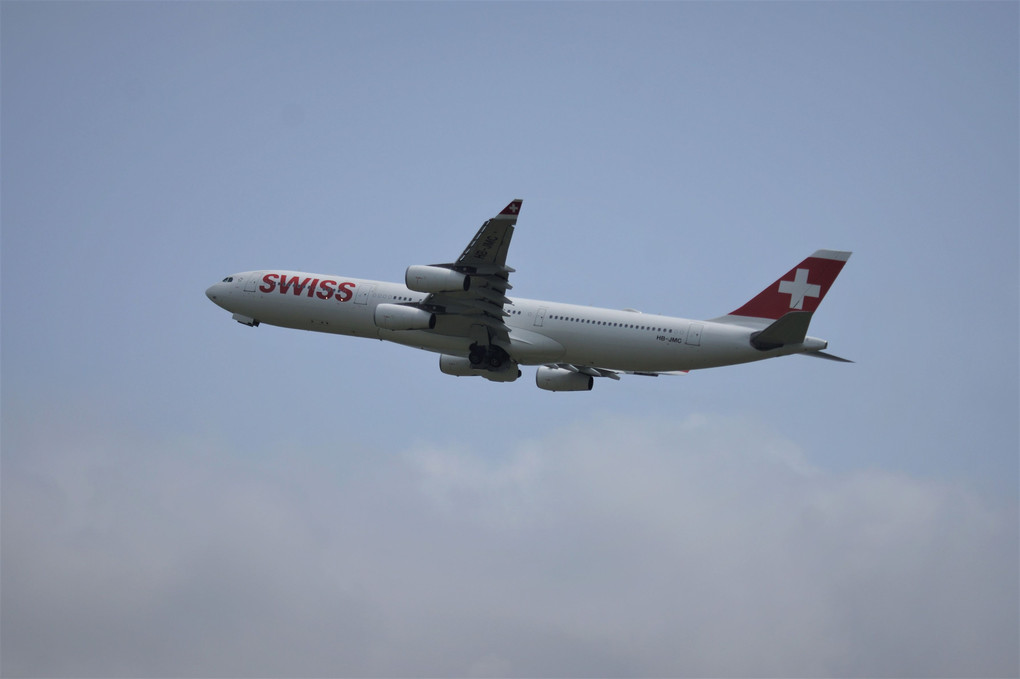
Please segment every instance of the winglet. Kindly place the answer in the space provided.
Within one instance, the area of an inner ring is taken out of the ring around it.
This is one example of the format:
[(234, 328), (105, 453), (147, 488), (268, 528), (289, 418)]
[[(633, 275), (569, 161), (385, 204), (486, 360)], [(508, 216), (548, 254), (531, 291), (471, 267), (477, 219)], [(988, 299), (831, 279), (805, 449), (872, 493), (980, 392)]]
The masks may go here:
[(502, 216), (517, 216), (521, 208), (523, 200), (521, 199), (515, 199), (498, 214)]

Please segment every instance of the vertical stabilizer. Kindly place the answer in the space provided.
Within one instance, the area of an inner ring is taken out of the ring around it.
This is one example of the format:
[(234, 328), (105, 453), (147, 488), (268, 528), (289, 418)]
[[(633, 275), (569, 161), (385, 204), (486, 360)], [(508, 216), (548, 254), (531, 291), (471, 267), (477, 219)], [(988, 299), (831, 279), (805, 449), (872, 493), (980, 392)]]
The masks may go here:
[(808, 321), (811, 313), (815, 311), (852, 253), (847, 251), (818, 250), (793, 268), (745, 304), (727, 315), (713, 320), (720, 322), (761, 326), (777, 320), (791, 312), (805, 312)]

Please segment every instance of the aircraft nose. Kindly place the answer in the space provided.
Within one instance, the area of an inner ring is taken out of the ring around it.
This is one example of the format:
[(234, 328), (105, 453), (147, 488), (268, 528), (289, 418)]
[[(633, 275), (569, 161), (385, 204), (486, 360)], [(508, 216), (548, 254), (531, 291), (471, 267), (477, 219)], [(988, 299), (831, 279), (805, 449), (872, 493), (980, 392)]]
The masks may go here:
[(220, 291), (221, 284), (217, 283), (209, 287), (205, 292), (206, 296), (212, 301), (215, 302), (217, 301), (217, 297)]

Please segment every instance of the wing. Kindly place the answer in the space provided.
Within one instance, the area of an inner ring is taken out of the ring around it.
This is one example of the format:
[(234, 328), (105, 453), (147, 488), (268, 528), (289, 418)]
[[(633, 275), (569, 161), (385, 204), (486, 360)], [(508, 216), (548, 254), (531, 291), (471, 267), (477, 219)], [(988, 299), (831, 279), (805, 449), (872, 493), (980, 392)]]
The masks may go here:
[(496, 345), (508, 352), (510, 348), (509, 331), (503, 319), (508, 315), (503, 306), (511, 304), (505, 293), (512, 287), (507, 280), (514, 270), (506, 265), (507, 254), (517, 219), (522, 203), (522, 199), (515, 199), (498, 214), (482, 225), (456, 262), (431, 265), (456, 271), (471, 276), (470, 289), (432, 293), (421, 303), (423, 307), (443, 314), (444, 325), (436, 330), (445, 334), (467, 335), (481, 346)]

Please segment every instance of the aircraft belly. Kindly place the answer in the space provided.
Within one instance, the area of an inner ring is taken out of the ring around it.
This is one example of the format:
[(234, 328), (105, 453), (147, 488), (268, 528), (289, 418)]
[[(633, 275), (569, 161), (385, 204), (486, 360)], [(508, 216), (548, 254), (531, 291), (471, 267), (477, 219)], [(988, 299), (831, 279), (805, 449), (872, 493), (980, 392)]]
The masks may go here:
[[(700, 369), (757, 360), (767, 357), (749, 345), (747, 329), (710, 323), (693, 322), (680, 324), (665, 332), (610, 328), (588, 329), (557, 336), (566, 347), (562, 362), (623, 371), (646, 372), (663, 372)], [(691, 334), (689, 326), (698, 326), (698, 334)]]
[(467, 356), (471, 342), (469, 338), (458, 336), (443, 335), (428, 331), (420, 330), (399, 331), (379, 330), (379, 338), (388, 341), (433, 352), (461, 356)]
[(378, 337), (379, 331), (375, 325), (370, 310), (363, 305), (354, 305), (350, 303), (295, 296), (287, 296), (277, 293), (257, 293), (241, 299), (234, 305), (236, 311), (256, 319), (263, 323), (282, 327), (365, 337)]
[(691, 353), (678, 349), (670, 350), (665, 347), (658, 346), (652, 341), (638, 343), (629, 343), (622, 345), (607, 344), (602, 346), (591, 346), (577, 352), (568, 352), (567, 362), (583, 365), (619, 370), (644, 372), (685, 370), (693, 357), (684, 355)]
[[(394, 331), (382, 330), (379, 335), (380, 339), (439, 353), (464, 356), (468, 354), (472, 340), (462, 335), (450, 335), (421, 330), (409, 331)], [(540, 334), (511, 327), (510, 336), (512, 358), (522, 365), (537, 365), (561, 360), (565, 349), (558, 342)]]
[(511, 345), (511, 356), (521, 364), (530, 365), (535, 365), (560, 361), (563, 357), (565, 352), (563, 345), (546, 335), (529, 330), (512, 327), (509, 334)]

